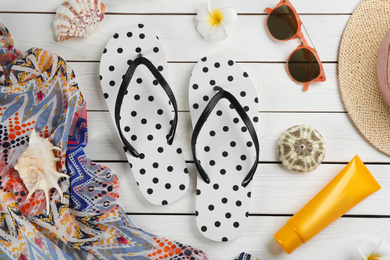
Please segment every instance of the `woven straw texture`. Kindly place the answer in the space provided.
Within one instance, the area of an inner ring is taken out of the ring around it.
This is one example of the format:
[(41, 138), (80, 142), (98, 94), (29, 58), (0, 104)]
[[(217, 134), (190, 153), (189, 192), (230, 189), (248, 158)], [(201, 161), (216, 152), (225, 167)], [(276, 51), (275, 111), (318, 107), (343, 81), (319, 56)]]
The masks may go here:
[(390, 108), (385, 102), (379, 89), (376, 70), (376, 58), (379, 47), (383, 39), (390, 27), (390, 0), (364, 0), (356, 9), (349, 20), (342, 37), (339, 52), (339, 62), (338, 71), (340, 92), (345, 107), (350, 117), (363, 136), (374, 146), (384, 153), (390, 156)]

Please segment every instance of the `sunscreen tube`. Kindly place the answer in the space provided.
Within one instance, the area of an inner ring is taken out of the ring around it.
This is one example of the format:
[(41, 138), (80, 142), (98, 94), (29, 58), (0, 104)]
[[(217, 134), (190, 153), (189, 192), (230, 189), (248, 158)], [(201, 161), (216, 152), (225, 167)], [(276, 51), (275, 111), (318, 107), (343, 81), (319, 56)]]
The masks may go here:
[(274, 235), (274, 238), (285, 251), (290, 254), (303, 243), (305, 243), (330, 224), (347, 212), (366, 197), (379, 190), (381, 187), (358, 156), (356, 155), (348, 165), (326, 186), (298, 212), (288, 220), (286, 224)]

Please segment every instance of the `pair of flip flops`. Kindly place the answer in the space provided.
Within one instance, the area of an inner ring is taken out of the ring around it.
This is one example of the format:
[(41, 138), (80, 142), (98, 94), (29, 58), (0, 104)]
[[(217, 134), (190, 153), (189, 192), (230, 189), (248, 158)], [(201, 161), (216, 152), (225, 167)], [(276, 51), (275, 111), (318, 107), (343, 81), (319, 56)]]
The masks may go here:
[[(258, 118), (258, 100), (256, 91), (247, 73), (233, 61), (219, 56), (203, 57), (195, 67), (191, 76), (189, 94), (190, 112), (193, 128), (191, 147), (198, 172), (196, 206), (196, 222), (200, 231), (205, 237), (217, 241), (229, 241), (238, 237), (243, 231), (249, 209), (249, 200), (251, 196), (251, 181), (256, 170), (259, 157), (259, 147), (256, 129)], [(104, 49), (100, 66), (101, 83), (106, 102), (120, 138), (123, 142), (127, 157), (140, 190), (146, 200), (155, 205), (166, 205), (179, 200), (187, 191), (189, 184), (189, 178), (185, 160), (178, 140), (175, 136), (177, 126), (178, 110), (175, 97), (168, 83), (168, 69), (166, 57), (161, 42), (155, 33), (141, 23), (124, 29), (114, 34)]]

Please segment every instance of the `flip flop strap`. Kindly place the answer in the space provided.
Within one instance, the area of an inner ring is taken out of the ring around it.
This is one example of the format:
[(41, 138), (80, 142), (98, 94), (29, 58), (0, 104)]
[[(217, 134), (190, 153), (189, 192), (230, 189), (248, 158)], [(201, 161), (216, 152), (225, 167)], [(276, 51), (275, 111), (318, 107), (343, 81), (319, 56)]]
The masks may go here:
[(254, 163), (251, 168), (249, 172), (243, 181), (241, 185), (245, 187), (249, 184), (253, 177), (256, 171), (258, 165), (260, 149), (257, 135), (254, 127), (249, 117), (237, 99), (229, 92), (224, 90), (220, 87), (217, 86), (213, 88), (218, 91), (212, 98), (203, 111), (196, 124), (193, 131), (191, 142), (191, 147), (195, 164), (198, 171), (201, 177), (206, 183), (210, 183), (210, 179), (201, 165), (196, 155), (196, 145), (197, 139), (202, 128), (211, 113), (217, 104), (221, 99), (226, 99), (232, 104), (246, 126), (254, 143), (256, 151), (256, 157)]
[(119, 89), (118, 94), (116, 99), (115, 112), (114, 111), (116, 125), (121, 139), (124, 144), (131, 154), (135, 157), (139, 158), (139, 153), (135, 149), (128, 141), (123, 134), (120, 125), (121, 116), (120, 115), (122, 105), (125, 93), (133, 77), (134, 73), (136, 69), (139, 65), (145, 65), (150, 71), (159, 83), (164, 90), (167, 95), (173, 106), (175, 115), (169, 132), (167, 136), (166, 136), (168, 144), (171, 145), (173, 141), (175, 135), (177, 124), (178, 119), (177, 104), (175, 97), (169, 85), (165, 79), (155, 66), (153, 65), (151, 61), (144, 57), (138, 56), (135, 60), (131, 62), (127, 71), (123, 78), (123, 80)]

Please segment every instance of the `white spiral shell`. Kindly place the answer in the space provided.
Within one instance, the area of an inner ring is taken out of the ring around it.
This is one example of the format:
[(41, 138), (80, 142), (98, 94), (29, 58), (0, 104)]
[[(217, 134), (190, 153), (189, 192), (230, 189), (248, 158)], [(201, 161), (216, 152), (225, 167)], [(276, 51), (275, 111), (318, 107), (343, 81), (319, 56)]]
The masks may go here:
[(64, 41), (74, 37), (80, 37), (85, 38), (89, 37), (92, 33), (96, 31), (100, 22), (104, 19), (105, 11), (106, 8), (104, 3), (100, 0), (67, 0), (60, 5), (57, 9), (56, 14), (54, 18), (54, 29), (56, 37), (58, 41)]
[(57, 163), (60, 159), (55, 156), (54, 150), (62, 150), (58, 147), (54, 146), (50, 141), (39, 136), (34, 129), (29, 139), (29, 145), (20, 157), (17, 163), (14, 167), (19, 173), (20, 176), (29, 192), (27, 198), (28, 200), (36, 190), (43, 190), (45, 194), (47, 215), (49, 212), (49, 192), (53, 187), (59, 191), (62, 202), (63, 196), (62, 191), (58, 184), (58, 180), (63, 177), (69, 178), (69, 176), (57, 171)]

